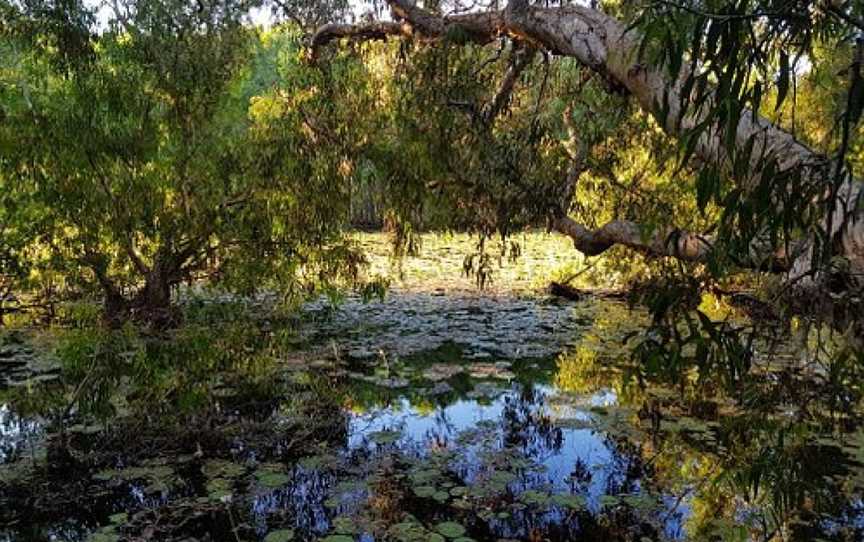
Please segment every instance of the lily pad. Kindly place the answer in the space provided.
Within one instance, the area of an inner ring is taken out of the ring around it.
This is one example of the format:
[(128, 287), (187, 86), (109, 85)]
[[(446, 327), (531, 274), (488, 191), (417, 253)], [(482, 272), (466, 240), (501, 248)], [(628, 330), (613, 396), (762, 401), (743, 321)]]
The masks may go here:
[(423, 373), (423, 378), (436, 382), (446, 380), (462, 373), (465, 371), (463, 367), (457, 365), (445, 364), (435, 364), (427, 368)]
[(208, 478), (223, 478), (230, 479), (237, 478), (243, 475), (246, 471), (245, 467), (239, 464), (228, 461), (215, 459), (207, 461), (202, 468), (202, 473)]
[(442, 535), (448, 538), (458, 538), (463, 536), (466, 531), (465, 527), (459, 523), (451, 521), (439, 523), (435, 526), (435, 530)]
[(436, 492), (435, 487), (426, 485), (422, 486), (414, 487), (413, 490), (414, 494), (421, 498), (429, 498), (433, 496)]
[(212, 501), (221, 501), (232, 496), (232, 484), (230, 480), (219, 478), (215, 478), (208, 481), (205, 487), (207, 492), (207, 497)]
[(345, 535), (350, 534), (355, 534), (357, 527), (355, 521), (349, 517), (341, 516), (333, 519), (333, 529), (336, 534), (341, 534)]
[(566, 509), (575, 510), (584, 509), (586, 505), (586, 501), (584, 497), (580, 495), (566, 495), (562, 494), (560, 495), (556, 495), (552, 497), (552, 502), (558, 506)]
[(290, 480), (289, 476), (283, 472), (281, 465), (263, 465), (255, 472), (255, 476), (259, 484), (264, 487), (270, 489), (275, 489), (286, 485)]
[(369, 439), (373, 442), (378, 445), (387, 445), (395, 443), (401, 437), (401, 433), (397, 431), (377, 431), (369, 434)]
[(550, 497), (548, 494), (538, 491), (532, 490), (528, 490), (519, 495), (519, 500), (527, 505), (542, 507), (546, 506), (550, 501)]
[(279, 530), (273, 531), (267, 534), (264, 539), (264, 542), (289, 542), (294, 540), (294, 531), (289, 529), (281, 529)]

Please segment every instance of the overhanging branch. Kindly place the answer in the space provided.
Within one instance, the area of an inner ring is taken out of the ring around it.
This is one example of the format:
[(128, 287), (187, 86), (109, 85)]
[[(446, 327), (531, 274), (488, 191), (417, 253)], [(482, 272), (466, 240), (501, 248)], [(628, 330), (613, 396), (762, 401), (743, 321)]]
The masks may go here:
[(321, 27), (317, 30), (312, 39), (311, 45), (315, 54), (322, 47), (335, 40), (347, 38), (365, 41), (374, 40), (384, 40), (391, 36), (402, 36), (407, 37), (412, 35), (411, 26), (405, 23), (395, 22), (373, 22), (359, 25), (347, 24), (328, 24)]
[(643, 227), (631, 221), (614, 220), (594, 230), (590, 229), (568, 217), (554, 219), (552, 226), (554, 230), (571, 238), (577, 251), (589, 256), (595, 256), (601, 254), (616, 245), (626, 246), (648, 256), (657, 257), (673, 257), (681, 260), (702, 263), (706, 262), (715, 242), (712, 238), (676, 229), (663, 229), (646, 235)]
[(477, 13), (465, 13), (448, 16), (438, 16), (418, 7), (411, 2), (403, 0), (388, 0), (395, 21), (380, 21), (356, 24), (330, 24), (322, 26), (314, 35), (311, 43), (313, 58), (317, 56), (318, 50), (333, 41), (344, 38), (375, 40), (386, 39), (391, 36), (412, 37), (427, 41), (436, 41), (449, 38), (454, 41), (487, 44), (495, 40), (501, 34), (504, 24), (502, 13), (496, 11)]
[[(418, 7), (410, 0), (387, 0), (397, 20), (410, 26), (412, 35), (428, 40), (448, 39), (453, 42), (488, 43), (503, 35), (555, 54), (574, 58), (597, 73), (613, 87), (631, 95), (643, 110), (653, 115), (672, 137), (688, 133), (704, 119), (705, 112), (687, 107), (690, 101), (683, 94), (692, 66), (686, 65), (672, 78), (664, 65), (645, 65), (639, 54), (641, 36), (620, 21), (600, 11), (578, 4), (546, 8), (531, 6), (527, 0), (510, 0), (505, 10), (447, 16), (439, 16)], [(826, 158), (803, 145), (792, 135), (751, 111), (744, 109), (734, 129), (735, 145), (738, 149), (753, 149), (749, 157), (752, 171), (759, 172), (769, 156), (773, 158), (779, 171), (800, 171), (802, 176), (815, 183), (826, 182), (824, 168), (813, 165), (826, 163)], [(698, 237), (680, 236), (672, 253), (664, 240), (653, 239), (646, 243), (633, 234), (639, 227), (616, 221), (596, 231), (567, 226), (577, 243), (594, 252), (609, 242), (626, 245), (644, 252), (673, 256), (683, 259), (702, 257), (707, 244)], [(838, 204), (823, 225), (829, 238), (836, 239), (837, 255), (845, 257), (850, 263), (850, 276), (864, 275), (864, 208), (858, 205), (849, 210)], [(721, 166), (728, 160), (727, 147), (716, 130), (706, 130), (697, 140), (694, 153), (705, 162)], [(834, 192), (841, 201), (858, 202), (864, 199), (864, 184), (850, 176)], [(804, 252), (791, 269), (792, 278), (804, 276), (812, 271), (812, 260)], [(323, 38), (326, 33), (315, 42), (320, 45), (332, 40)]]

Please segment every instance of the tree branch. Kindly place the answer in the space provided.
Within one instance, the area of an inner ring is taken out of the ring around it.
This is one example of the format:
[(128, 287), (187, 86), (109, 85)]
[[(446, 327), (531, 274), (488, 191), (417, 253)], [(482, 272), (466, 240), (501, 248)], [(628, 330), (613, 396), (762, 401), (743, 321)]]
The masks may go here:
[(673, 228), (662, 229), (646, 236), (643, 227), (631, 221), (614, 220), (594, 230), (590, 229), (568, 217), (561, 217), (553, 221), (552, 228), (572, 239), (577, 250), (588, 256), (595, 256), (601, 254), (615, 245), (624, 245), (648, 256), (657, 257), (668, 256), (687, 261), (705, 263), (714, 243), (712, 238)]
[[(531, 6), (528, 0), (511, 0), (504, 10), (442, 17), (417, 7), (409, 0), (387, 0), (396, 18), (409, 24), (414, 32), (429, 40), (458, 36), (464, 41), (487, 43), (503, 34), (553, 53), (574, 58), (600, 75), (612, 88), (630, 94), (643, 110), (653, 115), (666, 132), (673, 136), (689, 133), (704, 120), (706, 108), (694, 108), (685, 93), (685, 83), (698, 66), (687, 62), (675, 77), (670, 77), (666, 65), (644, 65), (639, 53), (641, 36), (623, 23), (591, 7), (576, 4), (546, 8)], [(826, 165), (831, 161), (797, 141), (794, 136), (749, 110), (743, 109), (734, 132), (734, 144), (739, 149), (753, 148), (748, 160), (752, 171), (758, 173), (769, 159), (773, 159), (777, 170), (783, 172), (796, 171), (809, 182), (828, 184)], [(850, 177), (834, 190), (839, 201), (854, 202), (851, 209), (839, 204), (823, 219), (827, 235), (837, 240), (837, 253), (850, 261), (850, 277), (864, 274), (864, 209), (856, 203), (864, 199), (864, 183)], [(634, 235), (638, 227), (617, 222), (593, 232), (583, 227), (575, 227), (564, 221), (561, 226), (591, 253), (610, 242), (664, 255), (700, 258), (705, 249), (703, 241), (688, 234), (679, 237), (674, 251), (670, 251), (664, 239), (643, 242)], [(706, 162), (721, 166), (729, 160), (725, 144), (718, 130), (704, 130), (695, 143), (695, 153)], [(808, 275), (812, 270), (812, 260), (804, 253), (795, 263), (791, 272), (792, 278)]]
[(375, 40), (386, 39), (391, 36), (412, 37), (427, 41), (436, 41), (449, 36), (455, 40), (486, 44), (496, 39), (503, 29), (503, 18), (500, 12), (495, 11), (476, 13), (463, 13), (446, 16), (439, 16), (418, 7), (408, 0), (388, 0), (395, 22), (381, 21), (357, 24), (330, 24), (322, 26), (314, 35), (311, 42), (312, 57), (316, 59), (319, 49), (333, 41), (344, 38)]
[(404, 23), (383, 21), (358, 25), (348, 24), (328, 24), (321, 27), (317, 30), (312, 39), (311, 44), (314, 57), (320, 48), (335, 40), (346, 38), (361, 40), (385, 40), (390, 36), (398, 36), (409, 37), (413, 34), (410, 25)]

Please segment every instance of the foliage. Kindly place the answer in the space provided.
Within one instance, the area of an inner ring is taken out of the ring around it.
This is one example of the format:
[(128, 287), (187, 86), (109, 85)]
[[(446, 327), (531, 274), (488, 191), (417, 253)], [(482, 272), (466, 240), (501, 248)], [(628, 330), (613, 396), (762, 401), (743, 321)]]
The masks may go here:
[[(860, 44), (855, 44), (862, 27), (860, 2), (851, 2), (687, 0), (682, 2), (662, 1), (648, 3), (635, 22), (644, 32), (643, 47), (650, 61), (663, 63), (673, 78), (683, 74), (680, 104), (698, 112), (698, 123), (686, 129), (680, 145), (682, 163), (692, 155), (700, 138), (709, 134), (723, 141), (723, 156), (719, 163), (707, 165), (697, 177), (696, 196), (701, 211), (711, 204), (723, 209), (717, 225), (722, 246), (715, 266), (727, 266), (746, 256), (754, 239), (770, 239), (770, 245), (791, 247), (804, 235), (817, 240), (813, 258), (816, 269), (836, 266), (835, 249), (824, 220), (839, 204), (855, 207), (861, 203), (839, 201), (839, 188), (860, 167), (859, 123), (864, 95), (860, 71)], [(783, 167), (784, 155), (760, 156), (755, 137), (743, 144), (735, 140), (740, 118), (758, 114), (766, 115), (831, 158), (787, 171)], [(820, 113), (811, 115), (814, 97)], [(656, 104), (664, 112), (673, 104)], [(826, 70), (832, 72), (831, 81), (825, 79)]]
[[(9, 216), (17, 229), (32, 223), (25, 236), (29, 249), (44, 255), (46, 271), (60, 272), (77, 291), (101, 291), (110, 317), (124, 318), (130, 310), (156, 320), (169, 305), (172, 291), (180, 282), (207, 276), (230, 288), (249, 292), (261, 286), (263, 277), (283, 292), (296, 294), (319, 285), (353, 282), (363, 260), (339, 234), (345, 217), (343, 164), (322, 150), (316, 135), (310, 131), (306, 109), (327, 107), (326, 81), (299, 67), (303, 59), (299, 33), (289, 28), (262, 34), (242, 24), (249, 5), (211, 1), (191, 10), (186, 2), (155, 0), (122, 4), (103, 31), (87, 35), (88, 54), (72, 59), (49, 39), (50, 28), (36, 25), (37, 14), (11, 6), (3, 46), (17, 52), (4, 69), (2, 139), (5, 143), (0, 181), (20, 188), (6, 192), (2, 218)], [(57, 6), (71, 17), (87, 11), (80, 5)]]

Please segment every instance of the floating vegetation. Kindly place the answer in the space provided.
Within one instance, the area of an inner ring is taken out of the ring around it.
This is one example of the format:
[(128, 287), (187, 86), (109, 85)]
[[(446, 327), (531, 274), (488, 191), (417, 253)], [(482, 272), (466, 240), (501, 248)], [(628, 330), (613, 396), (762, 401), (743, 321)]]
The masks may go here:
[[(569, 304), (514, 297), (489, 301), (463, 290), (452, 297), (408, 290), (395, 292), (385, 303), (364, 305), (354, 298), (314, 322), (314, 335), (285, 339), (292, 347), (259, 376), (264, 388), (229, 381), (228, 375), (203, 373), (216, 392), (204, 396), (218, 414), (197, 412), (174, 426), (150, 427), (138, 419), (121, 431), (124, 414), (99, 423), (73, 415), (65, 430), (74, 461), (68, 470), (50, 470), (47, 457), (58, 457), (59, 432), (46, 420), (23, 414), (3, 399), (0, 415), (0, 469), (0, 526), (0, 540), (42, 540), (47, 532), (60, 533), (71, 542), (128, 540), (152, 533), (151, 538), (171, 542), (199, 539), (277, 542), (290, 540), (481, 542), (504, 540), (743, 540), (781, 521), (789, 540), (858, 540), (864, 538), (864, 437), (856, 423), (828, 432), (806, 417), (819, 404), (794, 405), (794, 393), (779, 399), (763, 396), (772, 379), (746, 390), (751, 411), (722, 396), (704, 397), (656, 383), (638, 384), (622, 341), (642, 316), (632, 316), (624, 305), (603, 301)], [(163, 436), (163, 446), (140, 450), (134, 437), (140, 427)], [(58, 504), (40, 512), (25, 505), (36, 496)], [(325, 407), (314, 404), (318, 397), (328, 398)], [(306, 313), (318, 317), (316, 304)]]
[(453, 539), (462, 537), (467, 532), (464, 526), (458, 523), (451, 521), (442, 522), (435, 525), (435, 531), (447, 538)]
[(284, 466), (277, 464), (261, 464), (256, 470), (254, 474), (257, 481), (260, 486), (266, 489), (274, 489), (287, 485), (291, 478), (284, 472)]
[(294, 531), (289, 529), (279, 529), (281, 530), (272, 531), (265, 536), (263, 542), (290, 542), (294, 540)]
[(145, 494), (166, 493), (172, 489), (184, 485), (185, 481), (177, 475), (174, 469), (170, 466), (162, 464), (165, 460), (154, 460), (148, 465), (101, 471), (93, 475), (94, 480), (115, 484), (122, 483), (140, 482), (144, 485), (142, 489)]

